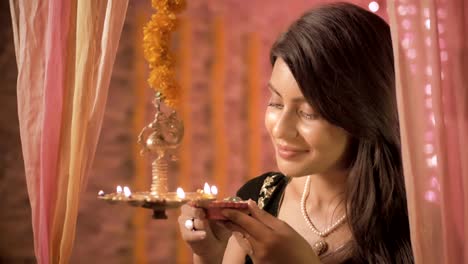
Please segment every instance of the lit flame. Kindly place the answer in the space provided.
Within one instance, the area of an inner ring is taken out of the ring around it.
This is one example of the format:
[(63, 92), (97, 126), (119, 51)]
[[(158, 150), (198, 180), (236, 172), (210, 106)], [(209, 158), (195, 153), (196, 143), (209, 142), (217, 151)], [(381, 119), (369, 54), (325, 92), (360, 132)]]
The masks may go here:
[(379, 4), (375, 1), (371, 1), (373, 2), (370, 2), (368, 6), (370, 10), (371, 11), (375, 13), (376, 12), (379, 10)]
[(124, 194), (126, 197), (130, 197), (131, 196), (131, 192), (129, 188), (130, 187), (125, 186), (123, 189)]
[(218, 194), (218, 190), (216, 186), (212, 185), (214, 186), (211, 186), (211, 192), (213, 195), (217, 195)]
[(119, 184), (119, 186), (117, 186), (116, 190), (118, 194), (122, 193), (122, 188)]
[(208, 183), (205, 183), (204, 188), (204, 193), (207, 194), (211, 194), (211, 192), (210, 187)]
[(98, 196), (103, 196), (104, 195), (104, 191), (102, 190), (101, 189), (98, 193)]
[(177, 197), (181, 199), (184, 199), (185, 197), (185, 193), (183, 189), (179, 187), (176, 192), (177, 192)]

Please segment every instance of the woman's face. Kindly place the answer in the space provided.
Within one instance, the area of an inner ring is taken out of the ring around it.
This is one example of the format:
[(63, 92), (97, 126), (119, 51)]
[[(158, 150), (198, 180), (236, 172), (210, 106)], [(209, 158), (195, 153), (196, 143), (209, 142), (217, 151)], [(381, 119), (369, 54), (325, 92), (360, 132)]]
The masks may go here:
[(271, 97), (266, 111), (265, 120), (265, 124), (275, 148), (277, 164), (280, 171), (286, 175), (294, 177), (330, 172), (343, 169), (341, 166), (344, 154), (348, 144), (349, 138), (348, 134), (341, 128), (334, 126), (319, 116), (317, 112), (308, 104), (303, 96), (295, 79), (287, 65), (280, 57), (275, 62), (272, 72), (269, 84), (271, 92)]

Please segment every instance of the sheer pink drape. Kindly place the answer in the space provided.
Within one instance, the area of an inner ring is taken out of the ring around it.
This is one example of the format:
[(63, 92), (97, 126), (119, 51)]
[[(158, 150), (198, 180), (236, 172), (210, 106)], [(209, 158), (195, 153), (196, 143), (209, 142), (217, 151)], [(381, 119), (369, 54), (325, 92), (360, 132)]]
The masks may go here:
[(129, 0), (109, 1), (79, 0), (50, 0), (46, 1), (10, 0), (15, 47), (18, 69), (17, 93), (20, 130), (28, 191), (31, 205), (35, 250), (38, 263), (68, 263), (74, 240), (79, 198), (85, 184), (94, 155), (100, 131), (112, 69)]
[(404, 167), (408, 197), (412, 244), (417, 263), (468, 263), (468, 169), (468, 96), (467, 92), (468, 72), (468, 4), (465, 0), (395, 0), (388, 2), (389, 15), (394, 43), (397, 79), (398, 103), (401, 126)]

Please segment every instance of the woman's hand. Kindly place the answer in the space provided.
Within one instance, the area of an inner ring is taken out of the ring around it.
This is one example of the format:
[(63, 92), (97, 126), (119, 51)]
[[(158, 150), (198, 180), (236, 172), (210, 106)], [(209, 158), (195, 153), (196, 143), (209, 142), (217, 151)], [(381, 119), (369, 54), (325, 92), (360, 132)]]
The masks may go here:
[[(207, 219), (204, 211), (202, 208), (198, 208), (188, 205), (183, 205), (181, 208), (181, 214), (178, 219), (179, 227), (182, 237), (189, 245), (195, 255), (195, 262), (208, 263), (221, 263), (228, 240), (231, 235), (231, 231), (227, 229), (224, 225), (216, 221), (211, 221)], [(186, 227), (190, 227), (191, 224), (194, 227), (190, 229)]]
[[(255, 263), (320, 263), (319, 259), (308, 242), (289, 225), (260, 209), (253, 201), (249, 200), (249, 208), (251, 216), (241, 212), (227, 209), (223, 211), (223, 215), (231, 221), (227, 226), (231, 231), (239, 232), (242, 236), (235, 236), (240, 242), (239, 244), (243, 247)], [(244, 239), (243, 244), (242, 246), (242, 239)]]

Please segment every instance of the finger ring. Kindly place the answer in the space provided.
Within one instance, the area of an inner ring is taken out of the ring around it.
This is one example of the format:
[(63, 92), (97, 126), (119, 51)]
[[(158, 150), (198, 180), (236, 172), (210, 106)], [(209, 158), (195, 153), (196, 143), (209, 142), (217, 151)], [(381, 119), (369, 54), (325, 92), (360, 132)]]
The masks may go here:
[(242, 241), (244, 242), (241, 242), (241, 247), (243, 247), (246, 252), (249, 256), (253, 256), (254, 252), (251, 242), (249, 241), (250, 235), (248, 234), (242, 234), (241, 232)]
[(187, 219), (184, 224), (185, 228), (191, 231), (195, 231), (194, 218), (189, 218), (191, 219)]

